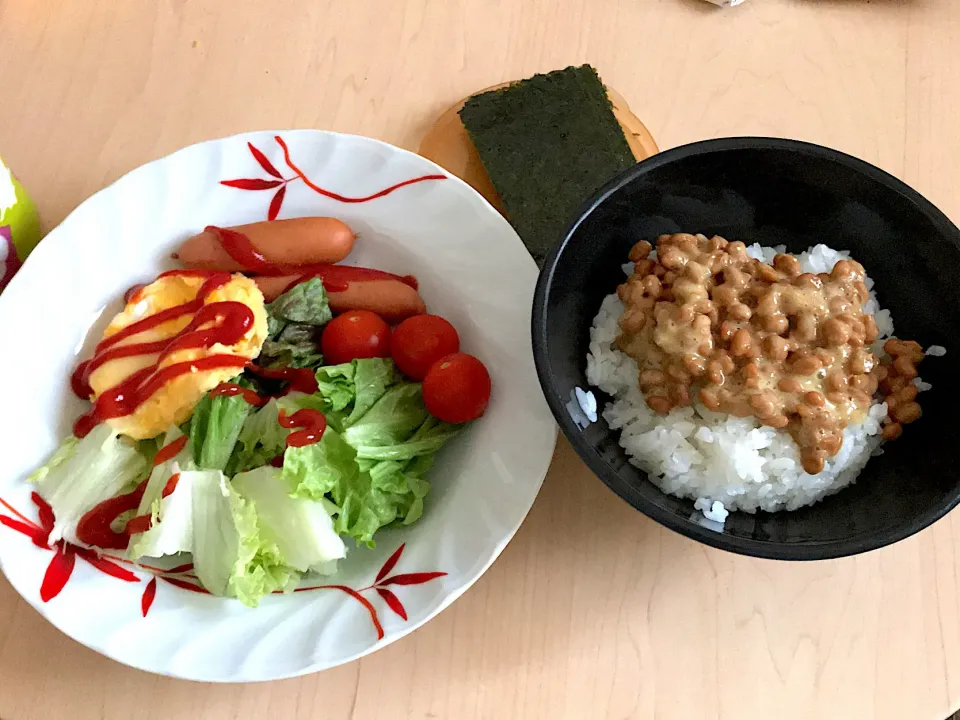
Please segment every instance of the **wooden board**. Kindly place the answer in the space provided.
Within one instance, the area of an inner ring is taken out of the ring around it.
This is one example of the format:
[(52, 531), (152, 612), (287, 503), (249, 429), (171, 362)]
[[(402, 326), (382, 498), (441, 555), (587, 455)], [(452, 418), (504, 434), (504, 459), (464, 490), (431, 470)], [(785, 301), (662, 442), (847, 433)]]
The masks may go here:
[[(481, 160), (460, 119), (459, 113), (469, 96), (447, 109), (428, 130), (420, 144), (418, 152), (468, 183), (487, 199), (492, 205), (502, 211), (499, 197), (482, 164)], [(630, 109), (625, 99), (616, 91), (607, 86), (607, 92), (613, 106), (613, 111), (624, 132), (625, 137), (638, 162), (658, 152), (656, 142), (646, 127)], [(502, 83), (471, 94), (472, 95), (507, 87), (510, 83)]]

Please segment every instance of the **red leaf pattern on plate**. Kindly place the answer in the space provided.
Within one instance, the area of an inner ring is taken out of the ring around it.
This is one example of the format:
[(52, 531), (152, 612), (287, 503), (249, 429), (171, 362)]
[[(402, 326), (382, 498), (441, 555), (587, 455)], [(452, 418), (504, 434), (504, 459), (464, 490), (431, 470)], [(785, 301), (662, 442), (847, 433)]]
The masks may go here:
[(75, 547), (76, 554), (80, 556), (94, 567), (106, 574), (127, 582), (139, 582), (139, 577), (132, 572), (100, 556), (93, 550), (87, 548)]
[(324, 589), (335, 589), (344, 592), (362, 604), (368, 612), (370, 616), (377, 634), (378, 640), (384, 638), (384, 630), (379, 620), (376, 608), (364, 597), (360, 593), (369, 588), (365, 588), (359, 591), (343, 585), (323, 585), (310, 587), (298, 588), (294, 592), (303, 592)]
[(47, 542), (48, 535), (42, 529), (31, 524), (25, 523), (7, 516), (0, 515), (0, 524), (4, 525), (25, 535), (31, 539), (35, 545), (43, 549), (49, 549)]
[(402, 604), (397, 596), (391, 591), (385, 588), (377, 587), (376, 590), (380, 596), (395, 613), (405, 621), (407, 620), (407, 614)]
[(266, 172), (274, 177), (282, 180), (284, 178), (264, 154), (251, 143), (247, 142), (248, 146), (253, 156), (260, 165)]
[(284, 183), (279, 180), (268, 180), (252, 178), (246, 178), (244, 179), (238, 179), (221, 181), (221, 185), (246, 190), (254, 190), (258, 191), (271, 189), (279, 186)]
[[(54, 555), (47, 568), (40, 590), (41, 599), (46, 602), (54, 598), (62, 591), (72, 574), (76, 557), (80, 557), (101, 572), (126, 582), (138, 582), (141, 578), (133, 571), (123, 567), (119, 563), (126, 564), (152, 575), (141, 596), (141, 614), (146, 617), (156, 597), (158, 578), (175, 587), (198, 594), (210, 594), (190, 572), (194, 569), (193, 563), (185, 563), (170, 569), (137, 563), (119, 556), (99, 554), (95, 549), (71, 545), (61, 540), (56, 543)], [(297, 588), (296, 592), (336, 589), (356, 600), (367, 610), (378, 639), (386, 635), (375, 606), (362, 593), (373, 589), (392, 611), (404, 621), (408, 620), (407, 612), (399, 597), (384, 585), (406, 586), (420, 584), (445, 576), (446, 572), (425, 572), (405, 573), (387, 577), (398, 564), (406, 546), (404, 542), (386, 560), (375, 577), (373, 584), (357, 590), (344, 585), (324, 585)], [(0, 514), (0, 524), (22, 533), (43, 549), (50, 550), (46, 540), (55, 522), (52, 509), (39, 495), (33, 493), (32, 498), (44, 527), (37, 525), (0, 497), (0, 505), (8, 509), (16, 518)]]
[(152, 605), (155, 598), (157, 584), (155, 576), (148, 583), (141, 598), (141, 608), (142, 616), (146, 617)]
[(377, 584), (381, 585), (412, 585), (424, 583), (439, 577), (445, 576), (448, 573), (442, 572), (423, 572), (419, 573), (413, 573), (397, 575), (386, 579)]
[(180, 579), (163, 576), (161, 576), (161, 579), (170, 584), (185, 590), (201, 594), (211, 594), (207, 590), (200, 586)]
[(276, 192), (271, 201), (268, 212), (268, 220), (272, 221), (276, 219), (282, 206), (286, 191), (286, 185), (282, 185)]
[(53, 530), (55, 523), (54, 513), (51, 506), (35, 491), (31, 493), (31, 498), (38, 510), (38, 518), (41, 526), (48, 534)]
[(73, 547), (66, 544), (61, 540), (56, 545), (56, 551), (47, 568), (40, 589), (40, 597), (43, 602), (48, 602), (59, 594), (71, 576), (75, 563), (75, 555)]
[(285, 164), (295, 175), (291, 178), (284, 178), (262, 151), (248, 141), (248, 147), (254, 158), (263, 170), (276, 179), (241, 178), (220, 181), (220, 185), (245, 190), (263, 190), (280, 187), (271, 200), (267, 214), (267, 220), (274, 220), (278, 215), (285, 197), (287, 184), (299, 180), (316, 193), (343, 203), (363, 203), (384, 197), (404, 187), (421, 182), (445, 180), (448, 176), (441, 174), (432, 174), (408, 179), (385, 188), (368, 196), (350, 197), (328, 190), (313, 183), (299, 167), (293, 162), (289, 148), (281, 136), (275, 136), (274, 139), (282, 151)]
[(333, 586), (342, 590), (357, 600), (368, 610), (376, 632), (378, 640), (383, 639), (385, 634), (376, 610), (370, 602), (356, 591), (345, 586)]
[(396, 551), (388, 558), (378, 573), (375, 579), (375, 584), (380, 582), (396, 565), (405, 547), (405, 543), (400, 545)]
[(34, 526), (35, 524), (24, 515), (18, 511), (11, 505), (1, 498), (0, 499), (0, 505), (2, 505), (10, 512), (18, 518), (25, 523), (29, 525)]

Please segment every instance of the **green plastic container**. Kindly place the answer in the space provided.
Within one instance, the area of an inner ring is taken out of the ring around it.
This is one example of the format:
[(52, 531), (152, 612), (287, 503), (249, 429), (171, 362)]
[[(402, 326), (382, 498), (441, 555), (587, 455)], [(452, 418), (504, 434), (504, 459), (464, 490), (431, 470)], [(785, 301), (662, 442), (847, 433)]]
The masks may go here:
[(20, 182), (16, 179), (0, 157), (0, 291), (1, 293), (28, 255), (42, 239), (42, 233), (35, 205)]

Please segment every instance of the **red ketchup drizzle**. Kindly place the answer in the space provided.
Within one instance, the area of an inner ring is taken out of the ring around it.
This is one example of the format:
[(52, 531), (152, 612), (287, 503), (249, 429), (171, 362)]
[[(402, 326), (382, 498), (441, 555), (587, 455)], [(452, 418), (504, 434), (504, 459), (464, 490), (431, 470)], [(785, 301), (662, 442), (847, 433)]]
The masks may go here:
[(174, 473), (167, 481), (161, 494), (161, 499), (166, 498), (174, 492), (180, 479), (180, 473)]
[[(148, 479), (144, 479), (135, 490), (129, 493), (103, 501), (87, 512), (81, 519), (77, 527), (77, 538), (85, 544), (108, 549), (125, 549), (129, 543), (129, 535), (138, 532), (144, 532), (150, 528), (151, 516), (147, 515), (135, 517), (128, 522), (123, 533), (114, 531), (110, 525), (123, 513), (138, 507), (146, 490)], [(185, 446), (188, 440), (187, 436), (183, 436), (160, 448), (153, 461), (154, 468), (175, 457)], [(165, 498), (173, 492), (179, 479), (179, 473), (175, 473), (167, 482), (160, 497)]]
[[(194, 300), (162, 311), (131, 324), (98, 344), (91, 360), (80, 363), (71, 378), (71, 386), (78, 396), (88, 398), (93, 394), (89, 381), (90, 374), (105, 363), (118, 358), (157, 354), (155, 363), (132, 374), (119, 384), (101, 393), (90, 412), (78, 419), (74, 426), (74, 435), (82, 438), (97, 424), (107, 419), (129, 415), (168, 382), (183, 374), (203, 370), (244, 367), (249, 360), (240, 356), (219, 354), (169, 365), (161, 369), (159, 364), (176, 350), (211, 347), (216, 344), (231, 345), (242, 339), (254, 322), (253, 311), (243, 303), (228, 301), (204, 304), (208, 295), (231, 280), (230, 274), (199, 271), (168, 271), (159, 277), (186, 276), (206, 278)], [(120, 341), (187, 315), (193, 315), (191, 321), (173, 338), (146, 343), (134, 343), (117, 346)]]
[(137, 508), (141, 501), (147, 485), (148, 480), (144, 479), (132, 492), (105, 500), (88, 511), (80, 520), (77, 526), (76, 533), (77, 539), (87, 545), (108, 549), (126, 549), (129, 543), (129, 535), (125, 532), (115, 532), (110, 525), (123, 513)]
[(176, 277), (184, 277), (209, 278), (215, 275), (222, 274), (227, 274), (209, 270), (195, 269), (175, 269), (173, 270), (165, 271), (159, 274), (157, 278)]
[[(146, 532), (152, 527), (152, 514), (145, 514), (133, 518), (126, 524), (124, 532), (127, 536), (134, 534)], [(166, 498), (174, 492), (180, 479), (180, 473), (174, 473), (167, 481), (161, 494), (161, 499)]]
[(204, 230), (214, 235), (226, 253), (247, 271), (262, 275), (283, 275), (297, 272), (298, 266), (286, 264), (271, 263), (254, 245), (248, 236), (238, 231), (210, 225)]
[(159, 450), (154, 458), (153, 465), (156, 467), (170, 460), (180, 453), (187, 443), (188, 437), (184, 435), (168, 444)]
[(135, 300), (139, 300), (139, 292), (148, 285), (142, 283), (140, 284), (136, 284), (130, 287), (125, 293), (123, 297), (125, 303), (129, 303)]
[(231, 397), (241, 395), (246, 402), (255, 407), (260, 407), (267, 403), (267, 399), (262, 397), (252, 389), (243, 387), (233, 383), (224, 382), (219, 385), (208, 393), (212, 397), (224, 396)]
[(283, 292), (287, 292), (293, 287), (314, 277), (320, 278), (329, 293), (343, 292), (347, 290), (351, 281), (370, 281), (395, 280), (403, 283), (415, 289), (419, 288), (417, 279), (413, 275), (401, 276), (374, 269), (350, 266), (330, 265), (304, 265), (297, 268), (296, 278), (284, 288)]
[(72, 431), (75, 437), (82, 438), (89, 434), (98, 423), (99, 422), (92, 411), (80, 416), (75, 422), (73, 426)]
[(366, 268), (319, 263), (297, 265), (270, 262), (245, 234), (234, 230), (210, 225), (205, 228), (205, 232), (209, 232), (215, 236), (226, 253), (247, 272), (267, 276), (297, 275), (298, 279), (292, 283), (290, 287), (313, 277), (319, 277), (323, 282), (328, 292), (342, 292), (348, 289), (350, 281), (397, 280), (417, 289), (418, 285), (416, 278), (412, 276), (400, 276), (383, 271)]
[(88, 382), (89, 374), (88, 370), (89, 366), (89, 360), (79, 363), (70, 378), (71, 388), (76, 396), (82, 399), (89, 399), (92, 394), (92, 390)]
[(349, 283), (341, 281), (336, 281), (329, 278), (325, 278), (321, 275), (303, 274), (298, 276), (284, 287), (280, 294), (284, 294), (301, 283), (306, 282), (314, 277), (320, 277), (323, 285), (327, 293), (342, 293), (349, 290)]
[(131, 519), (125, 526), (125, 533), (128, 537), (128, 543), (129, 541), (129, 536), (135, 534), (144, 533), (150, 530), (152, 526), (152, 515), (141, 515)]
[(285, 428), (304, 428), (288, 435), (286, 442), (287, 447), (303, 447), (320, 441), (327, 426), (326, 418), (321, 412), (311, 409), (300, 409), (288, 417), (282, 410), (278, 415), (278, 423)]
[(264, 378), (284, 381), (289, 384), (276, 396), (282, 396), (294, 391), (312, 394), (318, 391), (318, 385), (314, 371), (307, 368), (283, 368), (269, 369), (254, 365), (249, 365), (248, 370), (252, 373)]

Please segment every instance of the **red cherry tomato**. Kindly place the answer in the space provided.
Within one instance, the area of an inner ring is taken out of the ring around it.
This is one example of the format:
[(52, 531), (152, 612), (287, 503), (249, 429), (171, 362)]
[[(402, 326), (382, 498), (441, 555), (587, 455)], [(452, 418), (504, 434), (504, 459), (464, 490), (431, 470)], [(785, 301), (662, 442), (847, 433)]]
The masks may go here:
[(443, 421), (456, 424), (468, 422), (482, 416), (487, 406), (491, 391), (491, 381), (487, 369), (476, 357), (462, 353), (456, 353), (442, 358), (431, 367), (423, 381), (423, 398), (428, 411), (437, 418)]
[(459, 352), (459, 337), (455, 328), (444, 318), (434, 315), (423, 314), (411, 317), (405, 320), (396, 327), (391, 338), (391, 354), (396, 364), (403, 373), (416, 380), (423, 380), (431, 366), (445, 356)]
[(390, 357), (390, 328), (382, 318), (373, 312), (362, 310), (344, 312), (332, 320), (325, 327), (321, 336), (321, 350), (326, 364), (338, 364), (361, 358)]

